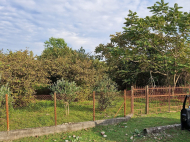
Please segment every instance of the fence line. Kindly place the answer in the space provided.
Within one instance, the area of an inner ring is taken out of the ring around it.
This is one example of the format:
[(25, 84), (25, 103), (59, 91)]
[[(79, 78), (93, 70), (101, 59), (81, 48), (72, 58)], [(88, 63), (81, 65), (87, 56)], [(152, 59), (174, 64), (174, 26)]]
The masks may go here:
[[(147, 86), (143, 88), (138, 87), (134, 88), (135, 87), (131, 86), (131, 113), (135, 114), (134, 113), (134, 111), (140, 111), (140, 114), (149, 114), (150, 112), (150, 111), (158, 113), (158, 108), (160, 113), (163, 110), (167, 112), (171, 112), (172, 110), (170, 109), (174, 108), (178, 110), (181, 106), (182, 109), (182, 105), (184, 97), (184, 96), (190, 93), (190, 86), (186, 87), (170, 87), (172, 86), (166, 87), (160, 87), (150, 88)], [(165, 108), (168, 106), (168, 109)], [(189, 102), (190, 104), (190, 99)]]
[[(124, 96), (122, 95), (123, 96), (118, 95), (121, 104), (119, 104), (120, 108), (117, 108), (118, 110), (115, 115), (115, 112), (114, 113), (114, 118), (123, 106), (124, 110), (122, 113), (125, 118), (127, 111), (126, 113), (127, 103), (126, 105), (127, 100), (131, 99), (131, 101), (128, 101), (130, 105), (131, 109), (129, 113), (136, 114), (136, 112), (140, 112), (140, 114), (144, 114), (159, 113), (163, 111), (163, 110), (167, 112), (171, 112), (177, 109), (177, 110), (182, 108), (182, 104), (184, 99), (184, 96), (190, 93), (190, 86), (186, 87), (170, 87), (172, 86), (166, 87), (160, 87), (150, 88), (147, 86), (143, 88), (138, 87), (134, 88), (135, 87), (131, 86), (131, 90), (128, 91), (124, 90)], [(54, 93), (54, 99), (52, 96), (48, 95), (39, 97), (40, 96), (34, 97), (37, 99), (43, 99), (46, 97), (54, 102), (54, 115), (55, 127), (57, 124), (57, 118), (60, 119), (59, 118), (59, 112), (57, 117), (57, 103), (56, 100), (60, 98), (59, 94)], [(95, 121), (100, 114), (98, 114), (99, 111), (96, 112), (96, 100), (99, 95), (94, 91), (92, 96), (93, 98), (93, 102), (89, 104), (93, 107), (90, 110), (91, 120)], [(8, 101), (8, 97), (7, 93), (5, 97), (6, 101), (6, 111), (7, 127), (7, 131), (9, 131), (9, 110)], [(190, 103), (190, 98), (189, 100), (189, 105)], [(114, 112), (115, 111), (115, 106), (114, 108)], [(66, 115), (70, 112), (66, 113)], [(113, 111), (112, 109), (109, 110)], [(69, 107), (68, 110), (69, 112)]]
[[(124, 118), (126, 115), (126, 106), (127, 96), (129, 99), (130, 91), (128, 91), (124, 90), (124, 96), (122, 97), (120, 97), (119, 93), (118, 96), (120, 101), (121, 101), (123, 97), (123, 103), (121, 107), (119, 109), (117, 113), (118, 113), (122, 106), (124, 105), (124, 109), (123, 114)], [(59, 99), (59, 94), (56, 94), (56, 92), (54, 92), (54, 96), (53, 98), (52, 96), (53, 100), (51, 99), (54, 103), (52, 105), (54, 104), (54, 120), (55, 124), (54, 124), (56, 127), (57, 123), (57, 119), (61, 119), (57, 117), (57, 104), (56, 100)], [(93, 95), (93, 101), (92, 106), (93, 104), (93, 109), (91, 110), (94, 112), (90, 114), (92, 114), (92, 118), (91, 120), (95, 121), (96, 116), (97, 115), (97, 116), (100, 115), (101, 113), (100, 109), (99, 111), (98, 110), (96, 115), (96, 113), (95, 114), (96, 107), (96, 103), (95, 105), (96, 101), (95, 99), (96, 95), (98, 98), (98, 93), (96, 94), (94, 90)], [(7, 94), (5, 95), (6, 99), (6, 110), (7, 118), (6, 116), (7, 124), (7, 131), (9, 131), (9, 117), (8, 102), (8, 96)], [(40, 99), (44, 99), (44, 96), (43, 97), (39, 98), (41, 97), (34, 97)], [(45, 97), (49, 98), (47, 99), (49, 100), (50, 98), (47, 94)], [(49, 115), (51, 114), (47, 114), (45, 115)], [(115, 106), (114, 109), (115, 111)], [(98, 113), (99, 112), (100, 114), (98, 114)], [(105, 112), (108, 113), (110, 112)], [(115, 117), (117, 114), (114, 116)], [(53, 112), (53, 109), (52, 110)], [(12, 111), (11, 112), (12, 114)], [(67, 116), (67, 113), (66, 114)]]

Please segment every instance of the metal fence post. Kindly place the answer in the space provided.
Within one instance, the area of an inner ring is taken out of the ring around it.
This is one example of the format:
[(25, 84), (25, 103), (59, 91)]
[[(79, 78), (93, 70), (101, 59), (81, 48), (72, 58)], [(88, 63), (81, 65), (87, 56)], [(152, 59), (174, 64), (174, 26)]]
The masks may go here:
[(124, 117), (126, 117), (126, 88), (124, 91)]
[(169, 100), (168, 98), (169, 104), (169, 113), (170, 111), (170, 102), (171, 90), (171, 86), (169, 84)]
[[(187, 95), (190, 95), (190, 84), (188, 88), (189, 88), (189, 94)], [(189, 98), (189, 107), (190, 105), (190, 96)]]
[(93, 91), (93, 121), (95, 121), (95, 91)]
[(9, 131), (9, 115), (8, 102), (8, 95), (6, 93), (6, 111), (7, 123), (7, 131)]
[(55, 127), (57, 125), (57, 121), (56, 110), (56, 92), (54, 92), (54, 110), (55, 122)]
[(146, 94), (145, 93), (146, 96), (146, 114), (150, 113), (149, 112), (149, 91), (148, 84), (145, 89), (146, 91), (145, 90)]
[(131, 112), (133, 115), (134, 111), (134, 88), (135, 87), (131, 86)]

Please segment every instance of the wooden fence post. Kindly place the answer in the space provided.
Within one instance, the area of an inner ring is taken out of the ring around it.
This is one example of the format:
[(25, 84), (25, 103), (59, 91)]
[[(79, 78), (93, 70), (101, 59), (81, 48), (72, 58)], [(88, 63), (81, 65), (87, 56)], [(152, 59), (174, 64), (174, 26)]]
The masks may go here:
[(8, 102), (8, 95), (6, 93), (6, 111), (7, 123), (7, 131), (9, 131), (9, 115)]
[(134, 111), (134, 89), (132, 85), (131, 87), (131, 112), (133, 115)]
[(93, 121), (95, 121), (95, 91), (93, 91)]
[(126, 117), (126, 88), (124, 91), (124, 117)]
[(56, 110), (56, 92), (54, 92), (54, 114), (55, 118), (54, 116), (55, 120), (55, 127), (57, 125), (57, 121)]
[(146, 97), (146, 114), (150, 113), (149, 112), (149, 91), (148, 84), (145, 88), (146, 95), (145, 93)]
[(171, 86), (169, 84), (169, 97), (168, 102), (169, 100), (168, 104), (169, 102), (169, 113), (170, 111), (170, 102), (171, 90)]

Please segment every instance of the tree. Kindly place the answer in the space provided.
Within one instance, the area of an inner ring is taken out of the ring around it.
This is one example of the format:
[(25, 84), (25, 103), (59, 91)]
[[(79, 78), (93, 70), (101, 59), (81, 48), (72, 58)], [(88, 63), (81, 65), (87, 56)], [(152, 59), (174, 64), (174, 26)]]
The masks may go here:
[[(150, 78), (154, 78), (151, 75), (154, 74), (159, 74), (167, 77), (168, 82), (168, 86), (170, 84), (176, 86), (178, 80), (182, 73), (189, 70), (189, 65), (190, 61), (189, 57), (190, 49), (188, 48), (189, 44), (190, 22), (190, 13), (178, 11), (181, 7), (174, 3), (174, 7), (169, 7), (168, 3), (164, 3), (164, 0), (161, 0), (161, 2), (156, 2), (153, 7), (148, 7), (153, 14), (152, 16), (147, 16), (144, 18), (139, 18), (136, 12), (129, 11), (128, 17), (124, 19), (126, 20), (124, 29), (123, 33), (116, 33), (116, 35), (111, 35), (111, 47), (107, 46), (106, 49), (114, 58), (118, 58), (123, 61), (126, 65), (130, 62), (137, 63), (141, 71), (137, 73), (144, 72), (150, 72), (150, 77)], [(129, 70), (126, 72), (134, 72), (137, 68), (134, 70)]]
[(42, 55), (37, 58), (40, 59), (54, 58), (53, 59), (60, 57), (63, 57), (73, 54), (73, 50), (67, 46), (67, 43), (63, 40), (65, 39), (60, 38), (56, 38), (52, 37), (48, 39), (50, 40), (49, 41), (45, 41), (44, 44), (45, 49), (42, 53)]
[(88, 60), (93, 60), (94, 58), (94, 56), (92, 55), (89, 54), (91, 53), (85, 53), (85, 49), (83, 47), (79, 48), (81, 49), (75, 50), (76, 53), (74, 57), (78, 59), (79, 60), (80, 58), (81, 61)]
[(95, 76), (102, 76), (104, 71), (104, 66), (99, 67), (99, 61), (95, 60), (93, 56), (89, 54), (91, 53), (85, 53), (85, 49), (82, 47), (78, 50), (72, 50), (71, 48), (67, 47), (67, 45), (63, 39), (50, 38), (49, 41), (44, 42), (46, 48), (38, 59), (42, 62), (44, 68), (47, 72), (49, 76), (48, 79), (50, 79), (52, 84), (53, 83), (57, 82), (59, 79), (63, 78), (71, 82), (75, 81), (78, 86), (82, 87), (83, 92), (80, 92), (78, 99), (83, 99), (89, 97), (91, 92), (90, 91), (95, 81)]
[(14, 53), (11, 51), (9, 51), (9, 54), (1, 56), (0, 57), (0, 61), (2, 61), (2, 65), (0, 66), (1, 74), (2, 74), (1, 79), (1, 85), (9, 84), (10, 90), (12, 93), (11, 95), (14, 97), (15, 101), (15, 106), (25, 106), (29, 104), (35, 96), (32, 96), (36, 93), (34, 88), (32, 87), (38, 83), (44, 84), (48, 84), (49, 80), (47, 79), (48, 75), (46, 71), (43, 70), (43, 66), (41, 62), (37, 60), (34, 59), (35, 57), (34, 58), (31, 51), (29, 56), (28, 54), (28, 50), (26, 50), (22, 52), (18, 51)]
[(55, 47), (59, 48), (63, 48), (67, 47), (67, 44), (64, 39), (60, 38), (55, 38), (51, 37), (50, 39), (49, 37), (49, 41), (45, 41), (44, 44), (46, 45), (43, 45), (47, 48), (51, 48)]

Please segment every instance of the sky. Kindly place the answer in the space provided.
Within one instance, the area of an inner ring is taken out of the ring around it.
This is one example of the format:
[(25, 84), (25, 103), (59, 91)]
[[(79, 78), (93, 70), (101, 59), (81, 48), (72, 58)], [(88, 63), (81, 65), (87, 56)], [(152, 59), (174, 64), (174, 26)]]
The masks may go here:
[[(69, 47), (73, 49), (73, 50), (77, 50), (83, 47), (87, 53), (91, 52), (91, 55), (94, 55), (94, 51), (96, 47), (100, 44), (106, 44), (110, 42), (110, 35), (119, 32), (123, 32), (124, 23), (130, 10), (137, 13), (138, 17), (152, 16), (147, 7), (155, 5), (154, 4), (157, 0), (79, 0), (18, 0), (0, 0), (0, 50), (3, 49), (3, 53), (8, 53), (7, 49), (14, 52), (22, 50), (23, 52), (26, 48), (30, 51), (33, 51), (34, 55), (40, 56), (44, 49), (45, 49), (44, 44), (45, 41), (49, 40), (50, 37), (59, 38), (63, 38)], [(183, 7), (182, 11), (186, 12), (190, 12), (190, 0), (165, 0), (165, 2), (169, 2), (169, 6), (174, 6), (174, 3), (178, 3), (178, 5)]]

